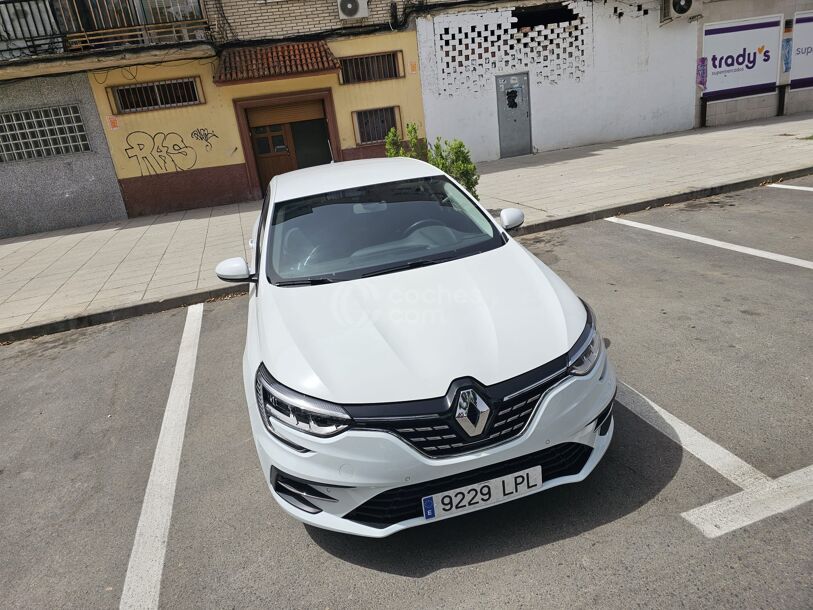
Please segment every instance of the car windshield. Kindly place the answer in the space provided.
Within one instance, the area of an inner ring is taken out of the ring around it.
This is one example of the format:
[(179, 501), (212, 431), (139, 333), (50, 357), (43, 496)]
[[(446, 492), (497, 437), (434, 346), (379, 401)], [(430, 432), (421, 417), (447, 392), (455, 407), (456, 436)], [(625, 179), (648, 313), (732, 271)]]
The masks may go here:
[(393, 272), (468, 256), (499, 247), (504, 243), (501, 235), (492, 222), (472, 200), (443, 175), (424, 178), (370, 185), (275, 203), (268, 238), (267, 275), (270, 282), (281, 286), (340, 281)]

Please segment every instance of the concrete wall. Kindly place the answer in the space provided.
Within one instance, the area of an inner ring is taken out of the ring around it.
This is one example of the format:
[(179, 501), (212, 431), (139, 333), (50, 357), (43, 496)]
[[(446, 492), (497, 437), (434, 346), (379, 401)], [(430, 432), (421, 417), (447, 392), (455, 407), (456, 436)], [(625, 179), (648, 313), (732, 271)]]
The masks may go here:
[(703, 5), (703, 18), (706, 23), (763, 16), (783, 13), (786, 19), (792, 19), (795, 11), (813, 10), (813, 0), (704, 0)]
[(39, 159), (0, 163), (0, 238), (126, 218), (125, 210), (109, 151), (86, 75), (76, 74), (68, 76), (32, 79), (16, 82), (0, 82), (0, 112), (73, 104), (78, 105), (88, 137), (91, 151)]
[[(528, 72), (530, 80), (532, 143), (535, 152), (690, 129), (693, 125), (697, 24), (684, 22), (661, 28), (658, 10), (637, 11), (633, 4), (578, 2), (570, 3), (583, 22), (578, 26), (536, 26), (532, 32), (520, 32), (511, 26), (511, 7), (462, 11), (423, 17), (417, 20), (422, 86), (428, 137), (460, 138), (469, 146), (476, 161), (500, 158), (495, 75)], [(482, 46), (494, 50), (495, 59), (482, 58)], [(495, 42), (495, 32), (500, 33), (500, 40)], [(623, 17), (616, 12), (621, 6)]]
[(813, 88), (807, 88), (803, 89), (788, 90), (785, 108), (785, 113), (788, 115), (806, 112), (813, 112)]
[(706, 125), (710, 127), (721, 126), (744, 121), (766, 119), (777, 115), (778, 95), (775, 93), (762, 95), (757, 95), (733, 99), (710, 102), (707, 108), (707, 120)]

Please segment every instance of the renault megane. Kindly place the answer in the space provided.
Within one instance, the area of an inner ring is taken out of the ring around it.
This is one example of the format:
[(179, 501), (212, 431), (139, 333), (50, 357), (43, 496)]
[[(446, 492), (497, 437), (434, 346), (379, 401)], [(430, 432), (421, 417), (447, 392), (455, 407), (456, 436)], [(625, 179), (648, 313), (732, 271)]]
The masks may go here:
[(364, 536), (383, 537), (404, 529), (485, 508), (587, 477), (607, 450), (612, 434), (616, 379), (590, 308), (556, 275), (508, 234), (525, 220), (521, 210), (502, 209), (499, 223), (457, 182), (431, 165), (412, 159), (381, 159), (337, 163), (274, 176), (254, 230), (251, 263), (237, 257), (218, 264), (217, 275), (225, 281), (250, 282), (243, 376), (251, 426), (264, 477), (276, 502), (293, 517), (318, 527)]

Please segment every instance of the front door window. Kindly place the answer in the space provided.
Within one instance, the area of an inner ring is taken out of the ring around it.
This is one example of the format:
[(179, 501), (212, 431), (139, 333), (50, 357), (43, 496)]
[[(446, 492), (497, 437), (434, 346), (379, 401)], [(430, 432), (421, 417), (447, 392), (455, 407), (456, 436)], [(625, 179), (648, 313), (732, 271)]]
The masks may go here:
[(251, 127), (251, 134), (260, 182), (264, 192), (272, 177), (278, 174), (297, 169), (296, 155), (293, 150), (291, 129), (289, 124), (267, 125)]

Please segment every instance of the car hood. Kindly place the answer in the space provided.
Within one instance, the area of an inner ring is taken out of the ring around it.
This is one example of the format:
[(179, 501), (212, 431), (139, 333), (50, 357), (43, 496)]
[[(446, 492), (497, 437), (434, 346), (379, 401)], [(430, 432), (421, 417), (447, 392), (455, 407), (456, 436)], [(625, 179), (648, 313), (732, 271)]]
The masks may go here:
[(561, 356), (575, 343), (586, 322), (586, 312), (580, 301), (558, 276), (512, 239), (496, 250), (432, 266), (333, 284), (295, 287), (276, 287), (264, 283), (255, 302), (263, 362), (274, 377), (286, 386), (314, 397), (343, 404), (378, 403), (443, 397), (453, 379), (470, 376), (487, 386), (516, 376)]

